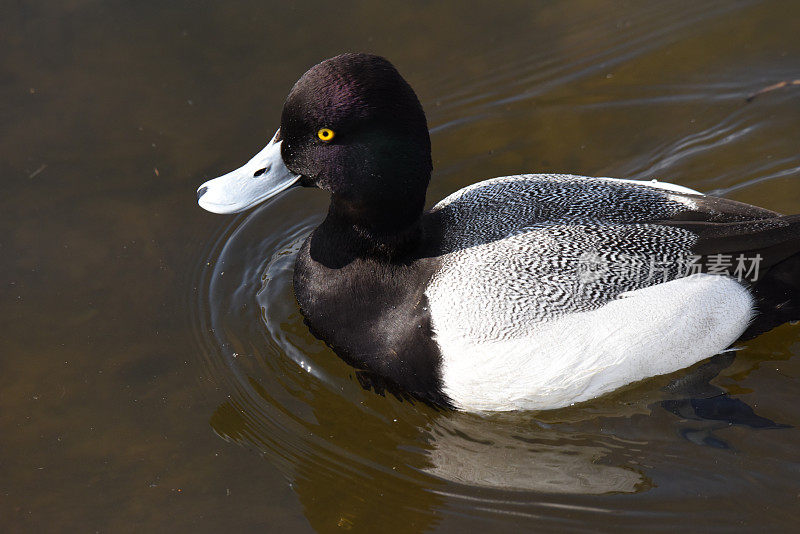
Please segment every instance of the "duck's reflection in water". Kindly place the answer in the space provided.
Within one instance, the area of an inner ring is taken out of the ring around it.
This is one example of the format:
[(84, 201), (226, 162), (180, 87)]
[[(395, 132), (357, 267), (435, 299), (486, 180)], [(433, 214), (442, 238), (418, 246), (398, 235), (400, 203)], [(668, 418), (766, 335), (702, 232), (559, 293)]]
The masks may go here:
[[(438, 524), (453, 501), (468, 501), (490, 513), (501, 513), (509, 503), (539, 512), (553, 494), (592, 495), (644, 492), (653, 486), (625, 445), (609, 437), (607, 444), (588, 434), (563, 431), (518, 415), (484, 417), (471, 414), (434, 411), (420, 405), (399, 404), (405, 418), (388, 419), (382, 414), (345, 403), (327, 410), (315, 410), (316, 424), (309, 426), (307, 435), (282, 436), (287, 428), (270, 430), (247, 412), (247, 407), (230, 401), (220, 406), (210, 421), (219, 435), (257, 450), (285, 473), (304, 508), (305, 515), (315, 529), (326, 531), (336, 527), (381, 530), (391, 521), (420, 530)], [(393, 398), (383, 398), (379, 404), (397, 404)]]
[(461, 484), (507, 490), (528, 490), (542, 493), (581, 494), (632, 493), (648, 489), (652, 485), (643, 473), (615, 457), (613, 448), (575, 436), (564, 435), (552, 429), (540, 429), (536, 432), (521, 427), (466, 416), (448, 418), (446, 424), (433, 430), (429, 458), (432, 465), (424, 470), (438, 477)]

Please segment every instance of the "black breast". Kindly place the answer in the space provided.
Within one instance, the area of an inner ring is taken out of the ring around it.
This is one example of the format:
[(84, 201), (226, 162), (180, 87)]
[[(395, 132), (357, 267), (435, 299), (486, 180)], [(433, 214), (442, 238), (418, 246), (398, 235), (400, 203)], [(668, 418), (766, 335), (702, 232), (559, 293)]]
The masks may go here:
[[(294, 277), (294, 291), (302, 313), (313, 335), (324, 341), (342, 358), (357, 369), (357, 375), (362, 385), (382, 393), (385, 389), (401, 398), (409, 395), (435, 405), (450, 406), (442, 391), (439, 348), (434, 341), (430, 314), (424, 290), (437, 265), (435, 258), (409, 256), (400, 261), (389, 261), (368, 257), (354, 257), (328, 240), (323, 239), (315, 232), (305, 243), (298, 256)], [(316, 236), (318, 246), (313, 245)]]

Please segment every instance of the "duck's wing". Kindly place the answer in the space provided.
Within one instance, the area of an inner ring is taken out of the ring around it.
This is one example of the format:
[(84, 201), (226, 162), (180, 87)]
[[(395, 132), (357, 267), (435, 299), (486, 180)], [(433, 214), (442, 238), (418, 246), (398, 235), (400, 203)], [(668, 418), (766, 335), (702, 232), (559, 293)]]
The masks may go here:
[[(644, 377), (674, 371), (725, 349), (745, 331), (753, 315), (754, 297), (745, 286), (728, 277), (699, 274), (710, 270), (690, 266), (697, 256), (707, 253), (716, 243), (734, 243), (738, 229), (760, 226), (774, 242), (782, 239), (762, 221), (781, 219), (777, 213), (736, 202), (705, 196), (678, 186), (570, 176), (529, 175), (491, 180), (459, 191), (431, 210), (446, 229), (440, 267), (426, 291), (433, 325), (442, 354), (443, 384), (461, 383), (462, 387), (445, 391), (457, 402), (476, 402), (475, 398), (491, 398), (490, 391), (504, 381), (511, 395), (527, 394), (515, 407), (541, 407), (541, 399), (582, 400)], [(530, 393), (535, 384), (549, 395)], [(721, 249), (733, 259), (734, 245)], [(562, 392), (553, 397), (552, 387)]]
[(734, 222), (778, 217), (776, 212), (728, 199), (707, 196), (686, 187), (659, 181), (643, 181), (563, 175), (532, 174), (494, 178), (464, 188), (448, 196), (433, 207), (431, 215), (437, 225), (444, 229), (442, 253), (503, 238), (530, 225), (560, 221), (601, 221), (611, 223), (657, 222), (661, 221)]
[[(552, 320), (564, 314), (595, 309), (617, 298), (620, 294), (697, 273), (728, 275), (751, 287), (763, 279), (770, 268), (800, 252), (800, 216), (783, 216), (773, 211), (718, 197), (710, 197), (675, 184), (564, 175), (522, 175), (492, 179), (460, 190), (436, 205), (432, 212), (441, 231), (439, 239), (441, 266), (433, 278), (433, 288), (451, 284), (487, 299), (487, 306), (497, 306), (497, 329), (516, 333), (527, 331), (530, 324)], [(485, 322), (478, 327), (486, 331)]]

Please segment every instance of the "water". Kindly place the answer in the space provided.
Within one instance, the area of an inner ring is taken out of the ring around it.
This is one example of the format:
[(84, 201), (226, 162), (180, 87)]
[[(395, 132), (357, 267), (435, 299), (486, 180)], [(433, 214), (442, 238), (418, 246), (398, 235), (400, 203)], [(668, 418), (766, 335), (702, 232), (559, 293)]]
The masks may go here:
[(306, 331), (290, 291), (291, 268), (296, 249), (324, 212), (327, 198), (319, 191), (291, 190), (250, 213), (228, 218), (205, 213), (194, 204), (195, 186), (246, 161), (275, 132), (284, 95), (306, 67), (344, 50), (365, 50), (387, 55), (416, 89), (429, 116), (435, 164), (429, 202), (484, 178), (527, 171), (559, 171), (601, 176), (658, 178), (788, 213), (800, 213), (800, 88), (784, 88), (745, 102), (746, 96), (774, 82), (800, 78), (800, 42), (795, 38), (800, 5), (789, 2), (607, 2), (425, 3), (210, 3), (102, 2), (78, 0), (53, 5), (7, 3), (0, 18), (0, 118), (3, 126), (0, 210), (2, 356), (0, 360), (0, 525), (4, 531), (268, 530), (273, 531), (461, 531), (467, 527), (495, 531), (676, 530), (795, 529), (800, 516), (798, 481), (800, 330), (788, 324), (699, 369), (646, 381), (588, 404), (551, 412), (482, 416), (444, 412), (362, 390), (348, 367)]

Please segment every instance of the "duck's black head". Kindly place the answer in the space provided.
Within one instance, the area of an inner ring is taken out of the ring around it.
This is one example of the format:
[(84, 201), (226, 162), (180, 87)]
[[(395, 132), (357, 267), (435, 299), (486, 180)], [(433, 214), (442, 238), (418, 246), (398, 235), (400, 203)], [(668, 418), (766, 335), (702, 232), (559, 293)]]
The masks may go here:
[(364, 54), (344, 54), (319, 63), (306, 72), (291, 90), (283, 108), (280, 131), (283, 142), (281, 150), (285, 164), (292, 171), (303, 176), (304, 185), (315, 185), (332, 194), (333, 207), (353, 222), (377, 230), (389, 230), (406, 225), (416, 219), (422, 210), (431, 170), (430, 142), (425, 115), (415, 93), (390, 62), (379, 56)]
[(269, 145), (242, 168), (203, 184), (198, 190), (198, 201), (202, 207), (220, 214), (244, 210), (263, 201), (295, 183), (318, 187), (332, 194), (330, 215), (369, 233), (388, 235), (401, 232), (415, 222), (421, 214), (432, 167), (429, 136), (424, 112), (413, 90), (392, 65), (382, 57), (366, 54), (344, 54), (319, 63), (307, 71), (291, 89), (283, 108), (280, 129)]

